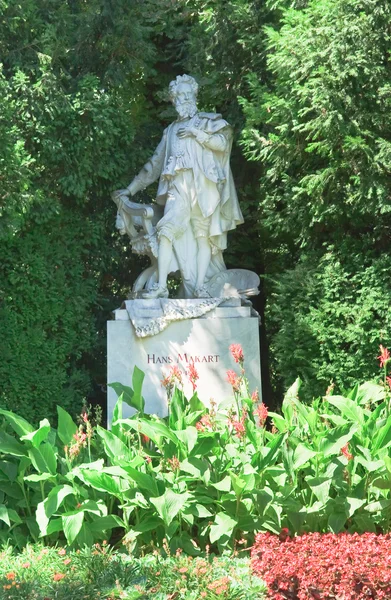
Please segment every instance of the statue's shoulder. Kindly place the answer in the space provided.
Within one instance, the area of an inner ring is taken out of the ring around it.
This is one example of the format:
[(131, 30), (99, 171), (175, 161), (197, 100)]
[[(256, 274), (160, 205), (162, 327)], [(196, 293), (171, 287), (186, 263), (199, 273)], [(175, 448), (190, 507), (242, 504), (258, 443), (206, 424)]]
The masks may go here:
[(219, 113), (200, 112), (199, 111), (198, 116), (199, 118), (203, 118), (213, 120), (218, 120), (222, 119), (222, 115)]
[(227, 128), (231, 129), (229, 123), (223, 119), (221, 113), (216, 113), (198, 112), (197, 117), (198, 124), (196, 124), (196, 127), (199, 126), (209, 132), (209, 133), (213, 133), (221, 130)]

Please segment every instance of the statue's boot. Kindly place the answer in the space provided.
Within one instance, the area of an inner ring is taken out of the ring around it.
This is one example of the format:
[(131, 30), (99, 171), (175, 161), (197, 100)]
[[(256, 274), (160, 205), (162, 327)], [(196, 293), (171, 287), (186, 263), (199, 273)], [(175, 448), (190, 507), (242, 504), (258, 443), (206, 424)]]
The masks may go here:
[(148, 299), (167, 298), (169, 297), (169, 293), (167, 287), (158, 286), (160, 285), (156, 283), (152, 285), (150, 289), (142, 294), (143, 299)]

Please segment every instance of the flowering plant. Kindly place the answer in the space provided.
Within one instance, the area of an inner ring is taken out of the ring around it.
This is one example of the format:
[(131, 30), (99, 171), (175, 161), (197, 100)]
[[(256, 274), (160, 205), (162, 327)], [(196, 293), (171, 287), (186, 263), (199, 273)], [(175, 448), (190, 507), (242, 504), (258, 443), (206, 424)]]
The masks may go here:
[(314, 533), (292, 538), (288, 535), (283, 538), (269, 533), (257, 535), (252, 552), (252, 567), (254, 572), (264, 580), (268, 587), (270, 597), (276, 600), (331, 600), (337, 598), (348, 600), (364, 600), (368, 598), (387, 599), (391, 597), (391, 582), (390, 577), (391, 559), (390, 548), (391, 536), (371, 533), (357, 534), (324, 534)]

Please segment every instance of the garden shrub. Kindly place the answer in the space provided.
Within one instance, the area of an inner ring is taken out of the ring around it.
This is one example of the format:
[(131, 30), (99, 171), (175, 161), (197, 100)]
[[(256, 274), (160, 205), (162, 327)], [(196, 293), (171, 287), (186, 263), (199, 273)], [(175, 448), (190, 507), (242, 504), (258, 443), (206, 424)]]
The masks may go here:
[[(11, 411), (0, 410), (7, 425), (0, 433), (0, 538), (22, 547), (28, 538), (36, 541), (43, 537), (50, 543), (66, 541), (71, 547), (81, 547), (113, 537), (136, 555), (166, 545), (173, 554), (179, 548), (191, 555), (199, 555), (208, 548), (215, 553), (251, 545), (256, 531), (280, 532), (283, 527), (299, 534), (306, 532), (386, 532), (390, 531), (391, 477), (390, 353), (381, 347), (382, 382), (357, 385), (347, 396), (328, 394), (307, 406), (299, 400), (300, 386), (297, 381), (286, 394), (280, 414), (270, 412), (259, 400), (257, 392), (249, 390), (244, 370), (245, 360), (241, 347), (235, 343), (230, 348), (238, 369), (226, 372), (233, 391), (232, 402), (208, 407), (198, 398), (196, 389), (198, 375), (193, 364), (186, 373), (175, 366), (162, 378), (169, 397), (169, 416), (162, 418), (145, 413), (145, 402), (142, 394), (143, 372), (135, 368), (132, 388), (113, 382), (112, 387), (120, 394), (114, 411), (111, 432), (99, 426), (87, 411), (76, 425), (66, 411), (58, 406), (58, 429), (53, 429), (45, 418), (37, 428)], [(186, 375), (196, 390), (189, 400), (184, 395), (181, 383)], [(136, 410), (132, 418), (122, 418), (123, 403), (127, 403)], [(267, 419), (273, 419), (272, 431), (266, 427)]]
[(325, 534), (313, 533), (291, 538), (286, 530), (280, 536), (264, 533), (258, 534), (252, 552), (252, 569), (258, 576), (262, 577), (268, 587), (269, 597), (278, 600), (332, 600), (336, 598), (347, 600), (388, 600), (391, 596), (391, 536), (371, 533), (355, 534), (342, 533), (338, 534)]

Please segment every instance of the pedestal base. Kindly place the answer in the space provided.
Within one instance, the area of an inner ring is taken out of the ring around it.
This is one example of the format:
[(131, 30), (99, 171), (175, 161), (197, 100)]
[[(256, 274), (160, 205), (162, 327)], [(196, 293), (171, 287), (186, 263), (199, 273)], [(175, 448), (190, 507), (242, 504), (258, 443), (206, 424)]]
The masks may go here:
[[(251, 315), (249, 306), (241, 306), (240, 299), (233, 299), (200, 318), (171, 323), (168, 328), (155, 336), (144, 338), (137, 338), (132, 324), (126, 310), (115, 311), (115, 319), (107, 323), (108, 343), (108, 383), (118, 382), (131, 386), (133, 370), (136, 364), (145, 374), (143, 393), (146, 403), (145, 412), (163, 416), (167, 414), (167, 403), (166, 392), (160, 382), (172, 366), (176, 365), (183, 371), (184, 389), (189, 399), (192, 394), (192, 388), (186, 373), (189, 363), (193, 361), (199, 375), (197, 389), (200, 399), (207, 404), (213, 399), (218, 403), (232, 397), (232, 389), (227, 380), (226, 373), (230, 368), (239, 374), (239, 367), (234, 361), (228, 347), (234, 343), (240, 344), (244, 350), (246, 375), (250, 383), (250, 390), (261, 389), (259, 337), (258, 317)], [(110, 428), (113, 410), (117, 397), (113, 389), (108, 387), (108, 424)], [(152, 317), (155, 313), (154, 301), (145, 300), (145, 310), (147, 318), (149, 302)], [(124, 417), (131, 415), (133, 410), (124, 405)]]

